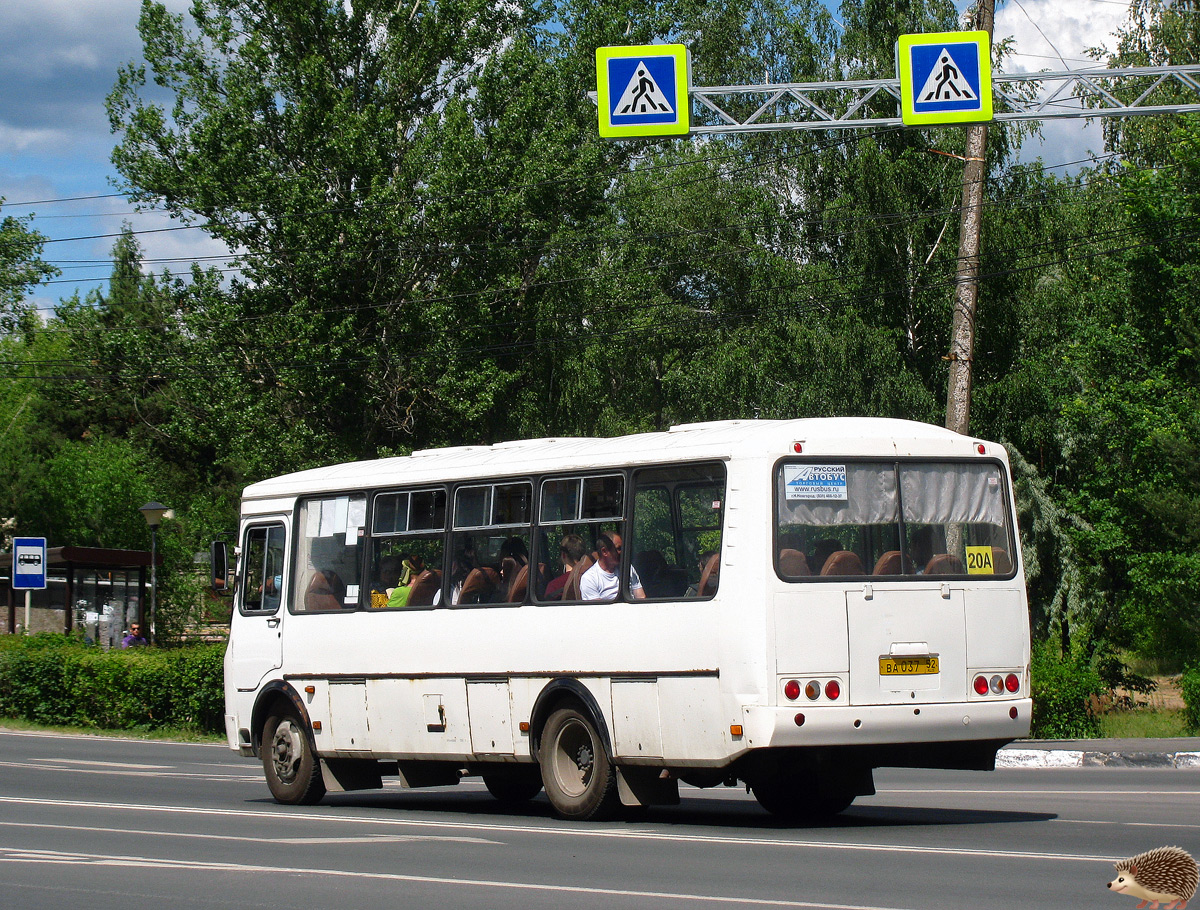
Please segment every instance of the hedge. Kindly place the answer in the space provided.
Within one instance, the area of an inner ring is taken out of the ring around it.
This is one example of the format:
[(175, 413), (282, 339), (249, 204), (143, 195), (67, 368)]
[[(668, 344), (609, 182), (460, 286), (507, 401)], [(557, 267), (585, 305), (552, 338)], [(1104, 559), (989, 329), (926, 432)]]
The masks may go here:
[(1064, 658), (1047, 642), (1039, 646), (1035, 645), (1032, 656), (1032, 689), (1033, 707), (1031, 736), (1040, 739), (1068, 739), (1097, 737), (1100, 732), (1099, 718), (1093, 708), (1105, 687), (1097, 670), (1084, 657)]
[(1184, 714), (1185, 722), (1189, 731), (1195, 733), (1200, 733), (1200, 665), (1196, 665), (1185, 671), (1181, 676), (1180, 685), (1181, 692), (1185, 705)]
[(4, 636), (0, 642), (0, 715), (43, 724), (126, 730), (149, 730), (167, 728), (219, 734), (223, 732), (223, 644), (206, 644), (167, 649), (144, 647), (107, 651), (73, 636), (47, 633), (30, 636)]

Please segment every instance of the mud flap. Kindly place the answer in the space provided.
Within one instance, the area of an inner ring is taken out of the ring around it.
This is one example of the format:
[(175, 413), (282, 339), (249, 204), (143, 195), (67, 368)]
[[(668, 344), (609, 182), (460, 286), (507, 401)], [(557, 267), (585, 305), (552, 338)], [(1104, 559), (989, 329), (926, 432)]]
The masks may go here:
[(673, 777), (664, 777), (662, 769), (618, 766), (616, 772), (619, 797), (623, 806), (674, 805), (679, 804), (678, 781)]

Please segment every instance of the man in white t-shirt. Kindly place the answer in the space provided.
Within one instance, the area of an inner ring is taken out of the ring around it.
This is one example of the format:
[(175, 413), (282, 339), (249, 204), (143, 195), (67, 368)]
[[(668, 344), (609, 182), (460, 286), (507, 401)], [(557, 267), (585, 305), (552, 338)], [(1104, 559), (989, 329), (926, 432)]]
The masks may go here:
[[(580, 581), (580, 598), (586, 601), (613, 601), (617, 599), (620, 588), (619, 569), (621, 560), (622, 538), (617, 532), (601, 533), (598, 539), (598, 561), (585, 572)], [(634, 598), (640, 599), (645, 597), (645, 593), (635, 570), (631, 566), (630, 573), (630, 590)]]

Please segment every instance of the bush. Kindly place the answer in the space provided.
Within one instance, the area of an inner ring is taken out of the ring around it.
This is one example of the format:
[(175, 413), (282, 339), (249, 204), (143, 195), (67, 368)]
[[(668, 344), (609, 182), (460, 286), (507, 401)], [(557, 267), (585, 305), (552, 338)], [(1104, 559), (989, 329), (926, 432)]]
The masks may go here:
[(72, 636), (48, 633), (25, 637), (10, 636), (0, 648), (0, 716), (16, 717), (37, 723), (111, 729), (153, 729), (168, 728), (211, 733), (223, 733), (223, 644), (210, 644), (172, 649), (140, 648), (107, 651)]
[(1100, 732), (1099, 718), (1092, 708), (1105, 688), (1099, 674), (1089, 661), (1080, 657), (1063, 658), (1050, 643), (1034, 647), (1032, 666), (1032, 686), (1033, 710), (1031, 735), (1036, 738), (1055, 739), (1097, 737)]
[(1186, 670), (1181, 676), (1180, 685), (1181, 693), (1185, 704), (1184, 719), (1189, 732), (1200, 733), (1200, 664)]

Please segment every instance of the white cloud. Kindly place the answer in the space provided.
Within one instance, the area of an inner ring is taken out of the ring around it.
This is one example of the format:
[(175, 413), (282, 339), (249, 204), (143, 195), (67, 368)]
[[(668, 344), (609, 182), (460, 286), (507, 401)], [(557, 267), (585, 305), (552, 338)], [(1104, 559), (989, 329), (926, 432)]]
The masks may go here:
[[(1012, 73), (1029, 73), (1041, 70), (1057, 71), (1096, 68), (1104, 64), (1088, 55), (1088, 49), (1096, 47), (1112, 49), (1115, 45), (1114, 33), (1126, 21), (1129, 5), (1110, 0), (1008, 0), (996, 10), (993, 34), (996, 43), (1010, 36), (1015, 40), (1014, 54), (1004, 62), (1004, 71)], [(1067, 165), (1073, 171), (1093, 153), (1103, 153), (1103, 139), (1098, 120), (1066, 119), (1042, 122), (1040, 139), (1028, 139), (1022, 147), (1020, 158), (1027, 161), (1040, 157), (1047, 166)]]

